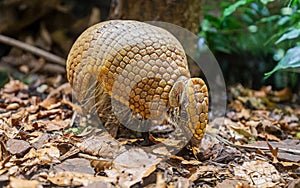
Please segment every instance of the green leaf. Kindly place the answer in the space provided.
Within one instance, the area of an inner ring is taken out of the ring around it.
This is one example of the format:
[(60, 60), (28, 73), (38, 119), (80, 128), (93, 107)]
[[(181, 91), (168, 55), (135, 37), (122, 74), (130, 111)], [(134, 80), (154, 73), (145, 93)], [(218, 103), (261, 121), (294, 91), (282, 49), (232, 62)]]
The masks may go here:
[(267, 73), (265, 73), (265, 78), (267, 78), (272, 75), (276, 71), (284, 69), (300, 73), (300, 46), (296, 46), (288, 50), (286, 54), (281, 60), (278, 64), (274, 69)]
[(289, 20), (290, 22), (291, 17), (289, 16), (285, 16), (283, 17), (279, 20), (277, 24), (280, 26), (282, 26), (288, 22)]
[(220, 19), (219, 18), (212, 15), (207, 14), (204, 16), (204, 20), (208, 21), (210, 23), (210, 27), (214, 27), (219, 28), (220, 26)]
[(290, 7), (285, 7), (281, 8), (281, 14), (284, 15), (292, 15), (293, 13), (293, 9)]
[(298, 2), (298, 0), (289, 0), (288, 6), (286, 7), (289, 7), (296, 6)]
[(273, 15), (271, 16), (262, 18), (257, 22), (260, 23), (269, 22), (273, 21), (278, 20), (282, 17), (278, 15)]
[(223, 19), (228, 16), (232, 14), (232, 13), (236, 11), (237, 8), (248, 3), (254, 1), (252, 0), (240, 0), (235, 3), (226, 8), (223, 13)]
[(277, 44), (287, 39), (293, 39), (299, 37), (300, 33), (300, 28), (298, 29), (292, 29), (292, 30), (288, 32), (283, 34), (275, 43), (276, 44)]
[(261, 0), (261, 3), (265, 4), (265, 5), (269, 3), (269, 2), (273, 2), (275, 0)]
[(211, 26), (210, 22), (208, 20), (204, 19), (201, 24), (201, 30), (204, 31), (205, 31), (205, 32), (210, 30)]

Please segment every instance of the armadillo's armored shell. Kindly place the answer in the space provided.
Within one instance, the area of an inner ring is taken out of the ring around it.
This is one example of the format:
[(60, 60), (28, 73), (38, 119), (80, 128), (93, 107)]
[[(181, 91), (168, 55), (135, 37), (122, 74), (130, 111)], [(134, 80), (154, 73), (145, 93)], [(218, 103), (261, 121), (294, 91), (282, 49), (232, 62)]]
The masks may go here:
[[(135, 21), (114, 20), (100, 23), (91, 27), (84, 31), (74, 44), (69, 54), (67, 62), (67, 69), (68, 79), (75, 91), (79, 101), (84, 101), (88, 96), (86, 93), (96, 81), (96, 87), (101, 90), (101, 93), (105, 93), (128, 107), (135, 113), (146, 119), (155, 119), (165, 113), (168, 107), (170, 107), (169, 101), (172, 101), (169, 96), (177, 97), (170, 94), (171, 89), (177, 80), (189, 80), (190, 74), (184, 50), (176, 38), (166, 30), (149, 24)], [(199, 129), (198, 131), (192, 130), (197, 136), (197, 140), (202, 138), (204, 130), (208, 117), (207, 115), (208, 97), (207, 88), (202, 80), (201, 85), (207, 89), (197, 90), (190, 84), (200, 84), (196, 80), (187, 83), (191, 85), (186, 91), (187, 97), (191, 92), (193, 96), (188, 97), (190, 106), (189, 111), (189, 127)], [(196, 97), (198, 93), (203, 94), (205, 99), (200, 101)], [(201, 110), (192, 110), (192, 108), (199, 108), (199, 104)], [(204, 117), (206, 121), (202, 121)]]

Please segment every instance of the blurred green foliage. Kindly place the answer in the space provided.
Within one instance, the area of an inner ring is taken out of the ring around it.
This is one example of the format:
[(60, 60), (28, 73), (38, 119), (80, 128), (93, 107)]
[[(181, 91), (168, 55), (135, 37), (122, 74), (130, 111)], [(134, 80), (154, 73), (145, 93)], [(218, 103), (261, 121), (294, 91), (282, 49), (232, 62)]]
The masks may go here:
[[(265, 78), (269, 77), (275, 72), (279, 70), (289, 70), (295, 72), (300, 72), (300, 0), (236, 0), (238, 1), (227, 0), (220, 3), (221, 15), (205, 14), (204, 19), (201, 26), (201, 30), (198, 37), (204, 37), (213, 51), (236, 56), (245, 56), (262, 60), (260, 63), (255, 65), (261, 74), (265, 73)], [(275, 74), (274, 80), (282, 80), (282, 76), (288, 76), (290, 80), (289, 83), (296, 84), (298, 77), (294, 73), (284, 74)], [(250, 63), (248, 62), (240, 62), (243, 63)], [(271, 67), (274, 70), (270, 71)]]
[(0, 88), (2, 88), (9, 80), (9, 76), (7, 72), (8, 71), (6, 71), (0, 67)]

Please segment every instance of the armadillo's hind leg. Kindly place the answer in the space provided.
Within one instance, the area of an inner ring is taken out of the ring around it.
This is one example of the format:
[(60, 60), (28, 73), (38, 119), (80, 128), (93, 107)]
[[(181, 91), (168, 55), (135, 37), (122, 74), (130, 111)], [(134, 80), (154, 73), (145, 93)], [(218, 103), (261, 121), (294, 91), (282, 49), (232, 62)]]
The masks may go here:
[(104, 126), (104, 127), (109, 134), (113, 137), (116, 137), (117, 135), (118, 130), (120, 126), (120, 123), (113, 111), (111, 100), (111, 96), (107, 93), (104, 91), (102, 86), (100, 86), (101, 83), (98, 82), (99, 85), (96, 88), (95, 95), (95, 107), (96, 105), (100, 125)]

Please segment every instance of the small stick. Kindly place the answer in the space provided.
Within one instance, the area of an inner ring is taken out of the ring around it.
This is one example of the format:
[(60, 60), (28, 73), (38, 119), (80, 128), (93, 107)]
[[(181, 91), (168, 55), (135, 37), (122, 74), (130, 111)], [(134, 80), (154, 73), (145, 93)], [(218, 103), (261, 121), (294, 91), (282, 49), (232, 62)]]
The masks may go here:
[(66, 60), (60, 57), (46, 51), (41, 49), (25, 43), (17, 40), (0, 34), (0, 42), (8, 45), (16, 47), (34, 54), (42, 57), (49, 61), (65, 66), (65, 62)]
[[(225, 139), (220, 136), (213, 133), (206, 133), (209, 135), (216, 138), (220, 141), (227, 145), (234, 147), (253, 150), (258, 149), (265, 151), (270, 151), (270, 148), (269, 147), (259, 146), (255, 146), (239, 145), (235, 144)], [(278, 150), (283, 152), (292, 153), (298, 155), (300, 155), (300, 150), (296, 149), (284, 148), (278, 148)]]

